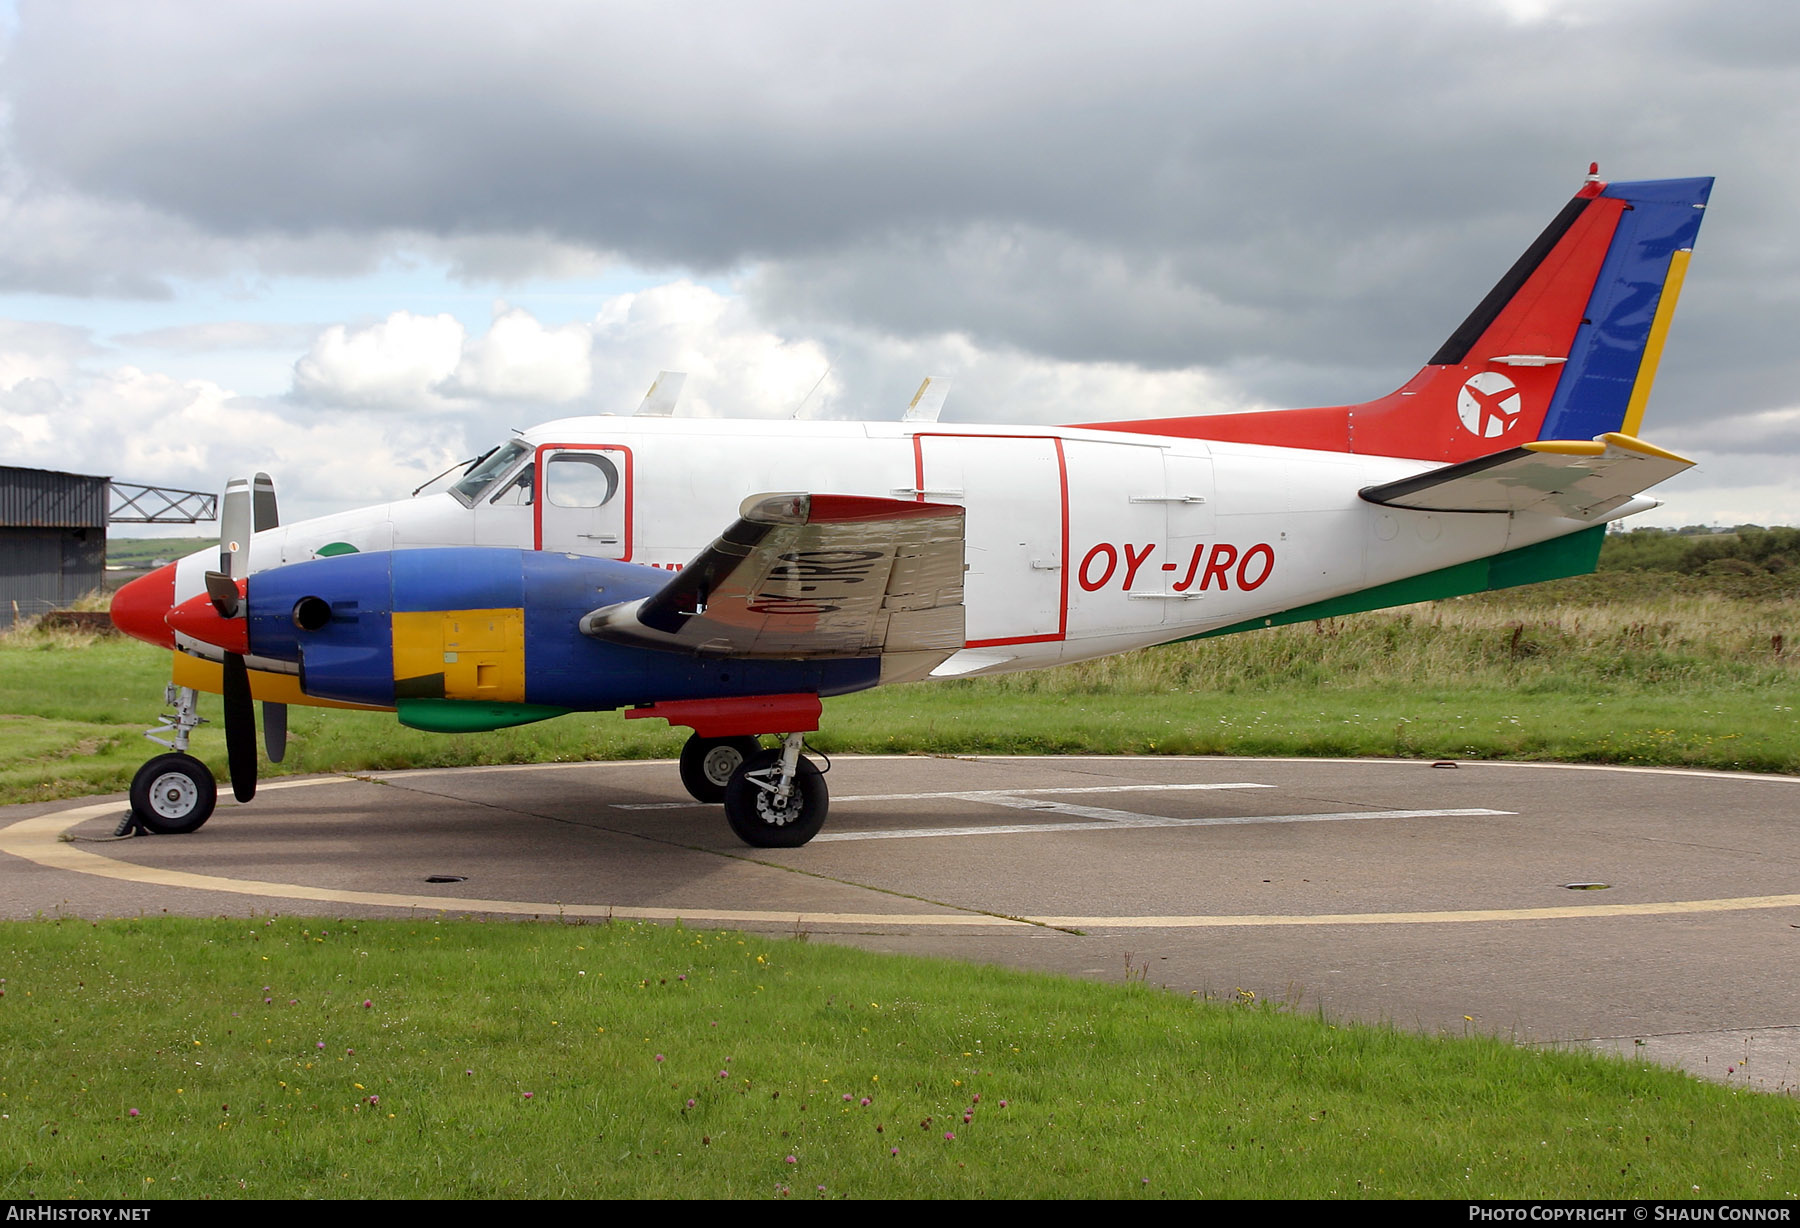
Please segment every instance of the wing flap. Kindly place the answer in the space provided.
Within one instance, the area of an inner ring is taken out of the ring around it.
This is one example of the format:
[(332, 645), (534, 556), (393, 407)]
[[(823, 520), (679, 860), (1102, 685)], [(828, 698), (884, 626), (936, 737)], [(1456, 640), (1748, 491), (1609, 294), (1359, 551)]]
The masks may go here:
[(1534, 441), (1521, 447), (1362, 490), (1359, 495), (1370, 503), (1415, 510), (1481, 513), (1532, 513), (1595, 521), (1648, 488), (1691, 467), (1694, 462), (1627, 435), (1609, 432), (1591, 441)]
[(882, 656), (884, 681), (923, 675), (964, 646), (962, 507), (858, 496), (782, 494), (752, 496), (741, 505), (739, 519), (658, 592), (640, 600), (601, 607), (581, 618), (581, 632), (599, 638), (664, 649), (731, 657), (792, 659)]

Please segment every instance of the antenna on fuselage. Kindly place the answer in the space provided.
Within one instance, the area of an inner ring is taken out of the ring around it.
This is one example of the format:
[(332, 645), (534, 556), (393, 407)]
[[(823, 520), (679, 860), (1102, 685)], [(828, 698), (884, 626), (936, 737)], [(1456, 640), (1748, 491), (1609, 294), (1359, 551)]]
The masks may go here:
[(927, 376), (923, 381), (903, 416), (902, 421), (912, 423), (937, 423), (951, 384), (949, 377)]
[(798, 419), (805, 408), (831, 373), (832, 366), (829, 362), (825, 370), (793, 412), (791, 418)]
[(648, 390), (633, 416), (640, 417), (672, 417), (676, 405), (685, 383), (686, 373), (661, 371)]

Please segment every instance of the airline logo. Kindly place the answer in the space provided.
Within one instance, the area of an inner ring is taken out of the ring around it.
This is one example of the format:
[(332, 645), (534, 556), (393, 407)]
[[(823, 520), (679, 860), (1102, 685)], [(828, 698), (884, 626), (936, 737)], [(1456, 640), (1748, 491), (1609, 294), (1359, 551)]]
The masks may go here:
[(1472, 433), (1484, 438), (1496, 438), (1510, 431), (1517, 421), (1522, 407), (1522, 399), (1515, 385), (1507, 376), (1495, 371), (1482, 371), (1463, 383), (1458, 396), (1458, 415), (1463, 426)]

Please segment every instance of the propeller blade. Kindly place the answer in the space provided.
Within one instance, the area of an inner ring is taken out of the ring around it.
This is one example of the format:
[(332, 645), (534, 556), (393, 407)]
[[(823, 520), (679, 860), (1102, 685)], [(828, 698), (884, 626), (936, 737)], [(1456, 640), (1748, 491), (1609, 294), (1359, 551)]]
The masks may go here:
[(233, 478), (227, 484), (220, 515), (221, 534), (220, 543), (220, 570), (234, 579), (242, 579), (248, 575), (248, 547), (254, 528), (250, 481), (243, 478)]
[(271, 763), (279, 763), (283, 761), (286, 749), (288, 708), (286, 704), (263, 702), (262, 707), (264, 748)]
[(265, 529), (271, 529), (281, 523), (281, 515), (275, 511), (275, 479), (267, 474), (258, 474), (250, 480), (250, 532), (259, 533)]
[(230, 619), (239, 616), (241, 605), (237, 583), (229, 576), (217, 571), (208, 571), (205, 576), (206, 590), (214, 608), (222, 618)]
[(267, 473), (257, 472), (252, 479), (252, 532), (260, 532), (279, 526), (276, 496), (272, 479)]
[(239, 802), (248, 802), (255, 796), (258, 771), (254, 706), (247, 666), (243, 655), (228, 652), (223, 657), (223, 682), (224, 730), (226, 737), (229, 774), (234, 795)]

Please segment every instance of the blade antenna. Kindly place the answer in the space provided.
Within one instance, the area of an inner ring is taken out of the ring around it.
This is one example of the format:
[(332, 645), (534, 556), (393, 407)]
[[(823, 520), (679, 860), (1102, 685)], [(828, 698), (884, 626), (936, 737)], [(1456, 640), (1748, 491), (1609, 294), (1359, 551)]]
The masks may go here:
[(833, 368), (829, 362), (825, 370), (796, 408), (791, 416), (794, 419), (798, 419), (803, 411), (825, 381)]

